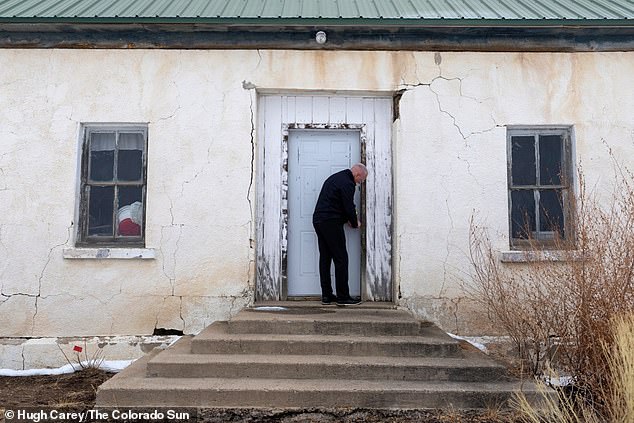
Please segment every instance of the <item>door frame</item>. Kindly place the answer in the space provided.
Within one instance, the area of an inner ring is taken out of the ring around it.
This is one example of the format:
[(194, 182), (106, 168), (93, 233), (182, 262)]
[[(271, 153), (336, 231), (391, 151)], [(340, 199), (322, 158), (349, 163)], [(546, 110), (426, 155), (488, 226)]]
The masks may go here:
[(398, 289), (393, 278), (393, 266), (398, 265), (393, 256), (393, 165), (392, 145), (393, 117), (393, 94), (322, 93), (259, 93), (257, 100), (257, 119), (254, 123), (251, 141), (253, 150), (255, 197), (255, 232), (252, 241), (255, 245), (255, 277), (254, 284), (255, 302), (286, 300), (283, 278), (287, 277), (282, 258), (283, 251), (287, 248), (287, 217), (281, 210), (287, 209), (288, 169), (288, 131), (294, 129), (311, 128), (356, 129), (364, 132), (363, 156), (369, 173), (365, 184), (365, 200), (362, 211), (365, 216), (362, 245), (365, 252), (361, 270), (363, 301), (393, 301), (397, 296)]
[[(290, 131), (313, 130), (350, 131), (359, 133), (360, 153), (361, 163), (366, 164), (366, 124), (327, 124), (313, 123), (309, 124), (285, 123), (282, 126), (282, 201), (281, 211), (282, 217), (281, 268), (281, 300), (288, 300), (288, 217), (288, 194), (289, 190), (288, 177), (288, 156), (289, 135)], [(365, 298), (365, 272), (364, 272), (366, 256), (365, 235), (365, 225), (361, 226), (361, 241), (360, 252), (361, 256), (360, 265), (360, 285), (361, 298)], [(366, 195), (365, 184), (361, 184), (361, 202), (359, 214), (362, 222), (365, 221), (365, 210), (366, 205), (365, 200)], [(301, 297), (293, 296), (292, 300), (313, 299), (313, 297)]]

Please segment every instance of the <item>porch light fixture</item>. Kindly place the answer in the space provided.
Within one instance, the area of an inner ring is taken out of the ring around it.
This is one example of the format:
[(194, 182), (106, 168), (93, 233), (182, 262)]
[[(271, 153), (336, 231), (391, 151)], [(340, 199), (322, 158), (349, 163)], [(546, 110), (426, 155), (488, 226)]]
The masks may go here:
[(316, 33), (315, 40), (316, 42), (321, 45), (325, 44), (327, 40), (327, 36), (325, 32), (323, 31), (319, 31)]

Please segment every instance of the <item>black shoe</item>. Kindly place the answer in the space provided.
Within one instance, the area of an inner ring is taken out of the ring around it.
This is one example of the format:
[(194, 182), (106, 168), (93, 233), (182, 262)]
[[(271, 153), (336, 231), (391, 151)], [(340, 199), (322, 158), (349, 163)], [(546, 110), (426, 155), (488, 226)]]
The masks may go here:
[(340, 306), (357, 305), (362, 303), (360, 302), (362, 302), (360, 298), (355, 298), (349, 297), (347, 298), (341, 299), (337, 299), (337, 305)]
[(321, 303), (324, 305), (330, 305), (334, 303), (336, 301), (336, 297), (333, 295), (323, 295), (322, 298)]

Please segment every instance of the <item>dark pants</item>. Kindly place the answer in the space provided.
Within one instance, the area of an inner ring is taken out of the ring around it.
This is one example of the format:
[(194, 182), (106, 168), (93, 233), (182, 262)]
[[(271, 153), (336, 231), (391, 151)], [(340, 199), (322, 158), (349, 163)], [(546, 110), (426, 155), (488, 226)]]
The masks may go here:
[(346, 248), (346, 241), (343, 224), (338, 220), (328, 220), (319, 222), (313, 224), (317, 235), (320, 258), (319, 263), (320, 283), (323, 296), (327, 296), (332, 295), (332, 285), (330, 272), (331, 264), (334, 260), (337, 298), (344, 299), (350, 297), (348, 283), (348, 256)]

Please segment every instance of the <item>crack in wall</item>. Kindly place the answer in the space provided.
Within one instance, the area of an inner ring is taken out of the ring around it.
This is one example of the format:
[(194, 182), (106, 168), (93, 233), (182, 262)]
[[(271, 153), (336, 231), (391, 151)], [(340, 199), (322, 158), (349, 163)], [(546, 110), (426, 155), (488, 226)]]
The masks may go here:
[(35, 311), (32, 320), (32, 333), (35, 333), (35, 328), (36, 320), (38, 313), (38, 303), (40, 296), (41, 298), (42, 283), (44, 276), (52, 257), (53, 251), (58, 248), (67, 245), (71, 237), (73, 223), (71, 222), (67, 229), (67, 238), (61, 243), (57, 244), (50, 248), (48, 253), (46, 262), (39, 276), (38, 281), (38, 293), (35, 297)]
[[(160, 249), (163, 259), (161, 264), (162, 268), (162, 272), (164, 276), (168, 279), (171, 287), (171, 291), (170, 295), (175, 297), (175, 287), (177, 278), (176, 273), (177, 254), (179, 247), (179, 243), (182, 235), (182, 231), (184, 226), (183, 224), (173, 224), (168, 226), (161, 226), (161, 237), (159, 241)], [(172, 275), (168, 274), (168, 270), (166, 266), (167, 258), (164, 252), (166, 248), (164, 245), (164, 231), (168, 229), (172, 229), (176, 227), (179, 229), (178, 236), (175, 242), (175, 247), (171, 255)]]
[[(410, 91), (420, 87), (427, 87), (431, 93), (435, 96), (439, 111), (450, 118), (454, 127), (455, 127), (463, 140), (466, 141), (471, 137), (475, 135), (480, 135), (494, 130), (503, 125), (498, 125), (493, 115), (493, 112), (490, 112), (490, 118), (493, 123), (493, 127), (480, 131), (475, 131), (469, 132), (466, 136), (464, 131), (458, 123), (457, 118), (450, 111), (443, 107), (440, 93), (433, 89), (433, 84), (439, 80), (449, 82), (454, 81), (458, 81), (458, 86), (459, 98), (465, 98), (474, 101), (479, 104), (483, 104), (491, 98), (482, 99), (466, 95), (463, 92), (463, 81), (465, 78), (456, 77), (450, 78), (442, 76), (442, 69), (439, 62), (438, 64), (439, 70), (439, 75), (433, 78), (430, 82), (406, 83), (401, 84), (398, 88), (402, 91)], [(415, 63), (415, 75), (417, 80), (419, 80), (418, 73), (418, 63)]]
[(260, 66), (263, 59), (260, 48), (259, 50), (258, 48), (256, 51), (258, 55), (258, 61), (253, 72), (257, 71)]
[[(170, 115), (163, 117), (159, 117), (154, 123), (168, 120), (173, 119), (176, 115), (181, 109), (181, 94), (177, 82), (182, 71), (182, 60), (178, 59), (180, 60), (177, 60), (178, 66), (177, 70), (174, 76), (172, 81), (170, 83), (174, 88), (176, 92), (176, 104), (177, 104), (176, 108), (172, 111)], [(183, 54), (178, 54), (181, 55)]]
[(253, 213), (253, 207), (251, 198), (252, 194), (252, 190), (254, 181), (255, 165), (255, 122), (253, 106), (253, 96), (250, 90), (249, 94), (250, 98), (250, 123), (251, 127), (250, 134), (251, 151), (250, 170), (250, 176), (248, 189), (246, 198), (249, 205), (250, 214), (250, 218), (252, 221)]
[(255, 93), (254, 89), (249, 89), (250, 105), (250, 120), (251, 128), (250, 135), (251, 151), (250, 174), (249, 186), (247, 192), (247, 201), (249, 205), (250, 214), (249, 215), (249, 249), (248, 258), (247, 281), (247, 285), (251, 286), (252, 276), (251, 271), (254, 260), (255, 238), (255, 223), (253, 203), (252, 199), (255, 174), (255, 150), (256, 146), (255, 133), (256, 129), (254, 111), (254, 101)]
[(466, 164), (467, 172), (474, 180), (478, 186), (482, 186), (478, 179), (477, 178), (471, 171), (471, 162), (467, 159), (462, 158), (460, 154), (459, 153), (456, 157), (457, 159)]
[(457, 297), (459, 298), (451, 298), (449, 299), (453, 306), (452, 308), (453, 310), (453, 315), (455, 328), (455, 332), (458, 333), (459, 324), (458, 311), (460, 305), (461, 299), (461, 298)]
[[(14, 150), (9, 151), (2, 153), (0, 153), (0, 160), (4, 160), (5, 156), (10, 155), (11, 155), (22, 152), (23, 151), (26, 149), (26, 146), (22, 146), (22, 147), (17, 148)], [(17, 136), (18, 134), (14, 132), (10, 131), (9, 133)]]
[(185, 331), (186, 325), (185, 318), (184, 320), (183, 313), (183, 296), (180, 296), (180, 301), (179, 316), (182, 322), (183, 326), (183, 332)]
[[(469, 147), (468, 140), (472, 137), (493, 131), (502, 126), (496, 122), (493, 110), (489, 111), (489, 116), (493, 125), (488, 128), (478, 131), (467, 131), (459, 124), (459, 120), (443, 102), (443, 94), (433, 85), (438, 82), (457, 83), (457, 98), (467, 99), (481, 105), (491, 99), (488, 97), (483, 99), (471, 96), (465, 94), (463, 86), (465, 77), (444, 77), (442, 69), (442, 56), (436, 52), (434, 59), (438, 69), (438, 75), (427, 82), (421, 80), (419, 76), (419, 69), (415, 54), (413, 57), (415, 68), (414, 74), (416, 83), (404, 83), (399, 86), (401, 95), (395, 98), (395, 109), (398, 110), (399, 103), (403, 92), (412, 91), (422, 87), (427, 89), (435, 97), (437, 106), (440, 113), (450, 118), (452, 124), (465, 142), (465, 148)], [(451, 253), (450, 239), (455, 227), (450, 205), (451, 197), (451, 191), (446, 188), (445, 179), (441, 179), (441, 186), (447, 194), (445, 201), (449, 226), (446, 237), (446, 251), (442, 263), (443, 269), (442, 284), (438, 293), (439, 298), (443, 296), (451, 273), (449, 260)], [(466, 165), (467, 172), (473, 179), (477, 185), (481, 186), (477, 177), (473, 174), (470, 161), (461, 157), (462, 151), (455, 157)], [(399, 247), (398, 265), (401, 269), (403, 259)], [(402, 238), (404, 234), (400, 233), (398, 237), (399, 246), (402, 245)], [(459, 111), (469, 113), (469, 108), (459, 107)], [(456, 318), (457, 323), (457, 312), (455, 312)], [(455, 307), (459, 307), (456, 302)]]
[(449, 260), (450, 252), (450, 241), (451, 235), (454, 229), (454, 223), (450, 208), (451, 190), (448, 190), (444, 183), (446, 181), (442, 177), (440, 184), (441, 186), (447, 194), (445, 200), (445, 205), (450, 226), (447, 232), (445, 244), (446, 253), (443, 262), (443, 278), (441, 287), (438, 295), (439, 297), (443, 295), (447, 281), (447, 276), (448, 272), (447, 268)]
[[(156, 123), (163, 121), (169, 120), (174, 118), (181, 108), (180, 104), (179, 104), (170, 115), (163, 117), (158, 118), (155, 122)], [(179, 96), (177, 93), (177, 97)]]
[(1, 167), (0, 170), (0, 181), (2, 181), (2, 184), (0, 184), (0, 191), (8, 191), (10, 190), (7, 185), (6, 179), (6, 175), (3, 169)]
[(163, 301), (161, 305), (158, 309), (155, 318), (154, 330), (155, 332), (158, 327), (159, 321), (159, 317), (163, 308), (165, 305), (166, 299), (169, 297), (164, 296), (163, 299)]

